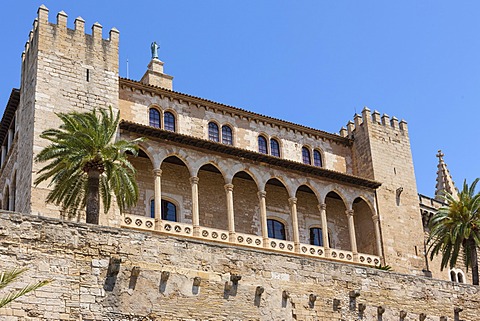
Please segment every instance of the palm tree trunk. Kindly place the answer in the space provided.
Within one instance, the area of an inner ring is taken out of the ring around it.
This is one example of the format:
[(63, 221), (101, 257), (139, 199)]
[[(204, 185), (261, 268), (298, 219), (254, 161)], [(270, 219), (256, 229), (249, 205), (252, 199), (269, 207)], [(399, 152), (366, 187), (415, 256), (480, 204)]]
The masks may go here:
[(477, 245), (476, 245), (474, 240), (472, 239), (471, 261), (472, 267), (472, 277), (473, 285), (479, 285), (479, 269), (477, 251)]
[(99, 180), (100, 172), (97, 170), (91, 170), (87, 172), (88, 177), (87, 186), (86, 211), (86, 223), (99, 224)]

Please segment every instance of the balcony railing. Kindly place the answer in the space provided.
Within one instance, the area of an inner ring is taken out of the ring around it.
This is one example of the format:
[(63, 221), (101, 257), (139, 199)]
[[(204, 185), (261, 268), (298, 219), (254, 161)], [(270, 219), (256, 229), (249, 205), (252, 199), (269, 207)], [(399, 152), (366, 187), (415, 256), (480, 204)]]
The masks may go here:
[(159, 233), (192, 238), (256, 248), (266, 249), (279, 252), (297, 254), (313, 257), (323, 258), (338, 261), (347, 262), (370, 266), (380, 264), (380, 257), (374, 255), (359, 253), (355, 255), (350, 251), (335, 249), (325, 249), (324, 247), (300, 243), (297, 250), (293, 241), (289, 241), (276, 239), (264, 239), (260, 236), (236, 232), (230, 235), (228, 231), (224, 230), (200, 226), (196, 232), (191, 224), (167, 221), (161, 221), (155, 222), (155, 219), (144, 216), (125, 214), (123, 216), (121, 227), (141, 230), (152, 231)]

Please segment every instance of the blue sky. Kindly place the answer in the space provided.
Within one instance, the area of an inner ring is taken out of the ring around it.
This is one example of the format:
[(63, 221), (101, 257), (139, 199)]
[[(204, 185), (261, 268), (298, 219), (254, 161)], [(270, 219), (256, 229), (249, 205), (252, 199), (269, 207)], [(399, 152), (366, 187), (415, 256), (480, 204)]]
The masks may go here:
[(3, 69), (0, 75), (0, 113), (4, 110), (11, 88), (19, 86), (21, 54), (38, 7), (43, 3), (50, 9), (50, 21), (54, 22), (59, 11), (64, 10), (69, 16), (68, 24), (71, 29), (77, 15), (85, 18), (87, 31), (96, 20), (104, 26), (104, 38), (113, 26), (120, 30), (120, 75), (125, 77), (127, 58), (129, 62), (129, 78), (140, 80), (150, 59), (150, 43), (155, 40), (160, 43), (159, 57), (165, 62), (165, 71), (174, 76), (174, 90), (335, 133), (366, 106), (408, 122), (419, 193), (430, 195), (434, 194), (438, 148), (443, 150), (447, 164), (458, 186), (466, 179), (470, 181), (480, 175), (480, 149), (478, 145), (480, 109), (480, 1), (323, 1), (317, 0), (291, 1), (271, 0), (215, 1), (211, 0), (171, 1), (45, 1), (10, 1), (3, 4), (0, 14), (0, 59)]

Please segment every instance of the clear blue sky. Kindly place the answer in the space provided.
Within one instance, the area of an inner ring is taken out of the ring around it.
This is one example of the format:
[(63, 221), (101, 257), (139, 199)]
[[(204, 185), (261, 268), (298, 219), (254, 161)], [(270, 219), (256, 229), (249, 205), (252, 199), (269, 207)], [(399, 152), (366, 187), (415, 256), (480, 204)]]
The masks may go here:
[(82, 15), (89, 31), (92, 24), (98, 20), (104, 27), (104, 37), (108, 37), (108, 30), (113, 27), (120, 29), (120, 75), (126, 77), (126, 62), (128, 58), (130, 78), (139, 80), (150, 59), (150, 43), (154, 40), (160, 43), (160, 59), (165, 62), (165, 71), (174, 76), (174, 90), (335, 133), (366, 106), (408, 122), (419, 193), (430, 195), (434, 194), (438, 148), (444, 151), (447, 164), (458, 187), (465, 178), (469, 181), (480, 175), (479, 121), (480, 115), (480, 1), (323, 1), (317, 0), (291, 1), (267, 0), (217, 1), (182, 0), (160, 1), (45, 1), (10, 1), (3, 4), (0, 13), (0, 57), (2, 68), (0, 75), (0, 112), (5, 107), (11, 88), (19, 86), (21, 54), (38, 7), (43, 3), (50, 9), (50, 21), (54, 22), (59, 11), (64, 10), (69, 16), (68, 26), (72, 29), (74, 18)]

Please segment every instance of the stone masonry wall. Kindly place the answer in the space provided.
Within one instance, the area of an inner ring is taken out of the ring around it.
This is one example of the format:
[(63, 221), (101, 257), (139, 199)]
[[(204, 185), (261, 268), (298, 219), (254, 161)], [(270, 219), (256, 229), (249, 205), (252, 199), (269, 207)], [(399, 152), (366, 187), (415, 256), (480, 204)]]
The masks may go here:
[[(385, 310), (382, 320), (418, 320), (420, 313), (425, 313), (428, 321), (439, 320), (443, 316), (454, 319), (454, 308), (463, 307), (460, 318), (466, 321), (478, 320), (480, 301), (479, 287), (465, 285), (344, 264), (329, 262), (316, 259), (200, 242), (157, 234), (82, 224), (35, 216), (17, 214), (2, 211), (0, 215), (0, 258), (3, 269), (23, 266), (31, 268), (25, 276), (10, 287), (17, 288), (35, 280), (54, 278), (52, 283), (19, 299), (0, 311), (3, 320), (177, 320), (323, 320), (327, 321), (379, 320), (376, 309), (381, 305)], [(230, 281), (231, 274), (242, 276), (237, 286)], [(115, 264), (110, 264), (112, 258), (118, 259), (118, 273), (112, 272)], [(358, 291), (359, 296), (354, 300), (349, 297), (350, 291)], [(265, 290), (259, 297), (255, 293), (258, 286)], [(169, 276), (162, 279), (162, 272), (169, 272)], [(309, 302), (310, 294), (316, 295), (315, 300)], [(192, 284), (196, 276), (199, 284)], [(406, 318), (400, 318), (401, 313), (406, 313)]]

